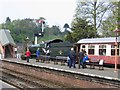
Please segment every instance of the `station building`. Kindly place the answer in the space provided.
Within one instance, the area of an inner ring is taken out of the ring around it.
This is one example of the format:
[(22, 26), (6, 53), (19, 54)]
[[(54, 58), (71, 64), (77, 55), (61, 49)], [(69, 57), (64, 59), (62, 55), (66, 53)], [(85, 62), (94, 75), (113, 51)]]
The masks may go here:
[(8, 58), (16, 56), (15, 55), (14, 49), (16, 45), (11, 35), (9, 30), (7, 29), (0, 29), (0, 58)]

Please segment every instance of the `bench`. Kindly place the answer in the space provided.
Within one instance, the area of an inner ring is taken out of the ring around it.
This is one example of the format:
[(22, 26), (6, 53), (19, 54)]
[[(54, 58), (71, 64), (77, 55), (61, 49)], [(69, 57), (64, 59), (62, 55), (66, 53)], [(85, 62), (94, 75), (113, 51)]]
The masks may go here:
[(50, 63), (50, 56), (42, 55), (40, 55), (39, 58), (36, 59), (36, 62), (39, 62), (39, 59), (41, 63), (47, 62), (45, 63)]
[(95, 66), (98, 66), (99, 68), (99, 70), (104, 70), (103, 64), (104, 66), (104, 60), (102, 59), (96, 60), (98, 59), (90, 59), (88, 63), (87, 61), (87, 64), (90, 65), (90, 69), (95, 69)]
[(56, 59), (54, 60), (54, 64), (58, 64), (58, 62), (61, 62), (61, 65), (65, 65), (66, 60), (67, 62), (67, 57), (63, 56), (56, 56)]

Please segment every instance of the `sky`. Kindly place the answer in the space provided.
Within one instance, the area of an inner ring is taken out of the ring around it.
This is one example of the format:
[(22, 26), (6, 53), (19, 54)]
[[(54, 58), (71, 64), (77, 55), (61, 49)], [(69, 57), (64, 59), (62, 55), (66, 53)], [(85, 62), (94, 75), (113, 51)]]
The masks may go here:
[(38, 17), (43, 17), (45, 18), (47, 23), (49, 26), (56, 25), (61, 26), (59, 27), (63, 28), (64, 24), (67, 23), (70, 25), (72, 21), (73, 17), (75, 13), (76, 5), (76, 0), (0, 0), (0, 23), (4, 23), (6, 19), (6, 17), (10, 17), (11, 20), (22, 19), (28, 18), (35, 19), (40, 18)]

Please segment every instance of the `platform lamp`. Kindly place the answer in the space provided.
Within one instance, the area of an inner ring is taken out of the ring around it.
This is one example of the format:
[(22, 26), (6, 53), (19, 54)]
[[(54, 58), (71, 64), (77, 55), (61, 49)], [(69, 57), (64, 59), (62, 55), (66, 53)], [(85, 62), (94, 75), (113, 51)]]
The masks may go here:
[(117, 59), (118, 61), (117, 56), (118, 56), (117, 53), (118, 41), (117, 43), (118, 39), (119, 38), (117, 38), (119, 34), (118, 34), (120, 31), (116, 25), (116, 29), (114, 30), (115, 34), (115, 38), (116, 36), (115, 41), (115, 73), (117, 70)]

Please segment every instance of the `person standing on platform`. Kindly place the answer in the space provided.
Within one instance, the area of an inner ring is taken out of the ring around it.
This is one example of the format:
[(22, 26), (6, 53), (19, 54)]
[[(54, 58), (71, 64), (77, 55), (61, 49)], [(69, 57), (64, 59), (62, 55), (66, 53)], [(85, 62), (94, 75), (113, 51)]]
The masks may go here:
[(84, 56), (85, 55), (83, 59), (82, 69), (83, 67), (83, 69), (88, 67), (86, 67), (86, 62), (89, 61), (89, 58), (87, 54), (85, 52)]
[(82, 52), (84, 52), (84, 54), (88, 52), (85, 51), (85, 47), (84, 49), (83, 47)]
[(76, 62), (76, 54), (73, 47), (72, 49), (71, 47), (71, 52), (70, 50), (68, 57), (69, 55), (70, 60), (69, 63), (69, 67), (70, 69), (73, 65), (73, 68), (76, 68), (75, 64)]
[(80, 68), (80, 65), (83, 65), (83, 60), (85, 52), (84, 52), (82, 48), (79, 53), (79, 59), (78, 64), (78, 68)]
[(67, 66), (69, 66), (70, 60), (69, 55), (67, 58)]
[(15, 54), (15, 58), (17, 58), (17, 45), (14, 49)]
[(21, 50), (19, 45), (17, 48), (17, 53), (16, 58), (19, 59), (20, 57)]
[(29, 49), (27, 49), (26, 54), (26, 59), (28, 63), (31, 55), (31, 51), (30, 53)]
[(2, 58), (2, 54), (0, 49), (0, 61)]
[(36, 62), (39, 62), (40, 53), (40, 49), (38, 48), (36, 52)]

